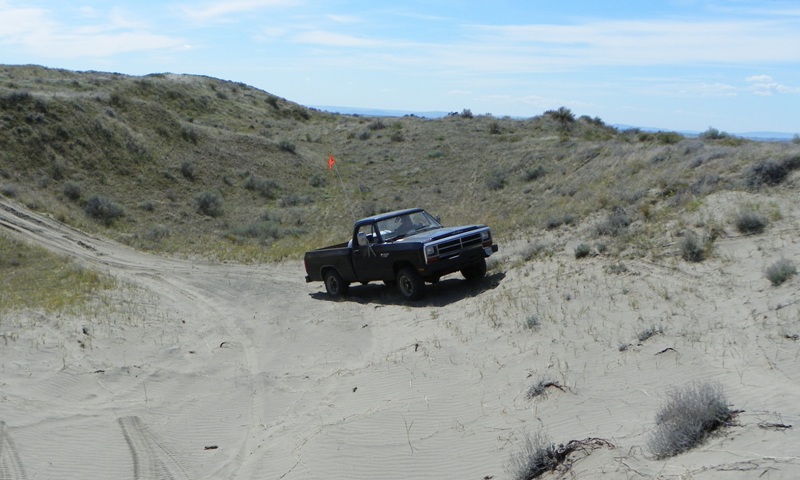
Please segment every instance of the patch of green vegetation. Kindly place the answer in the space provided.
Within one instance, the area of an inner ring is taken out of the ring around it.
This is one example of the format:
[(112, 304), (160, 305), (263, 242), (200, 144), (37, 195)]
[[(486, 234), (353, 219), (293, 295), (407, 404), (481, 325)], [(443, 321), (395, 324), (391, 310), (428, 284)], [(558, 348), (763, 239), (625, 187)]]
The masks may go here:
[(101, 275), (70, 260), (52, 253), (40, 247), (30, 245), (22, 241), (0, 234), (0, 305), (3, 310), (26, 309), (41, 309), (52, 312), (77, 307), (92, 299), (98, 292), (116, 287), (113, 279)]

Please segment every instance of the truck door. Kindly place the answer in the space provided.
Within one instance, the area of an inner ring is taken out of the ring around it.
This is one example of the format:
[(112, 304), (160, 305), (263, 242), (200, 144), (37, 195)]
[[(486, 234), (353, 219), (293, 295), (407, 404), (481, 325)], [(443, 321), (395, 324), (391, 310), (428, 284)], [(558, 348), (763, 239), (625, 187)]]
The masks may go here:
[[(391, 267), (390, 260), (384, 251), (386, 247), (382, 244), (378, 243), (380, 238), (375, 230), (375, 224), (366, 224), (359, 227), (353, 240), (352, 256), (353, 262), (353, 268), (357, 278), (361, 281), (365, 282), (384, 279), (392, 279), (393, 275)], [(366, 241), (366, 245), (359, 245), (358, 238), (362, 238)]]

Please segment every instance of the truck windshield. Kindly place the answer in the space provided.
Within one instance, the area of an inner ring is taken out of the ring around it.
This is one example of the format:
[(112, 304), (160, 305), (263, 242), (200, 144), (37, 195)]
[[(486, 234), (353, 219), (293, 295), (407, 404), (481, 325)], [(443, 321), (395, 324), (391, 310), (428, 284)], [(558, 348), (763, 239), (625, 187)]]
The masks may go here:
[(379, 230), (384, 241), (391, 241), (400, 239), (423, 231), (439, 228), (442, 226), (430, 215), (423, 211), (419, 211), (400, 215), (383, 220), (377, 223)]

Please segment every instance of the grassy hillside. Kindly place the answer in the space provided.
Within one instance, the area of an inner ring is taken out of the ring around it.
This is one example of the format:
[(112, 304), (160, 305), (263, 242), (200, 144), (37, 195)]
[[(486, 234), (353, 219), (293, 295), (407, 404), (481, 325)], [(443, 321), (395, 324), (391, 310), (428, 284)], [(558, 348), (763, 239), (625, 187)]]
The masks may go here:
[[(500, 240), (521, 237), (537, 238), (542, 232), (567, 230), (590, 243), (592, 250), (612, 255), (655, 256), (654, 246), (690, 227), (708, 242), (726, 225), (685, 224), (685, 212), (698, 208), (706, 195), (719, 190), (758, 190), (796, 185), (794, 170), (800, 167), (800, 145), (794, 142), (768, 143), (745, 141), (711, 129), (701, 138), (685, 138), (674, 132), (617, 131), (596, 118), (576, 117), (566, 108), (522, 120), (471, 114), (469, 109), (436, 121), (415, 117), (381, 118), (335, 115), (309, 109), (246, 85), (206, 77), (166, 74), (135, 77), (110, 73), (65, 71), (32, 66), (0, 66), (0, 192), (78, 228), (106, 235), (137, 248), (169, 253), (246, 261), (297, 257), (305, 250), (346, 239), (354, 217), (402, 207), (423, 206), (448, 224), (481, 222), (491, 224)], [(326, 169), (330, 153), (336, 157), (336, 170)], [(768, 205), (750, 205), (750, 209), (767, 211)], [(533, 241), (530, 254), (542, 251)]]

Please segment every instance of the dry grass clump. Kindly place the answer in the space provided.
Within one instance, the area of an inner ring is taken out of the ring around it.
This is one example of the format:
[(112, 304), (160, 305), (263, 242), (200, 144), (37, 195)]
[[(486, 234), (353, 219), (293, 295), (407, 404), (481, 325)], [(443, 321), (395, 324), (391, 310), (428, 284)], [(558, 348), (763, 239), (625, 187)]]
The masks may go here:
[(528, 480), (536, 478), (545, 473), (556, 469), (560, 462), (557, 454), (556, 447), (544, 434), (538, 432), (534, 435), (527, 434), (520, 451), (513, 453), (510, 457), (506, 469), (514, 480)]
[(683, 259), (690, 262), (701, 262), (706, 259), (707, 250), (707, 246), (696, 233), (690, 231), (686, 233), (680, 242), (679, 246), (682, 260)]
[(519, 451), (512, 453), (506, 466), (506, 470), (513, 480), (531, 480), (537, 478), (546, 473), (557, 471), (562, 474), (568, 471), (576, 460), (570, 456), (577, 452), (587, 455), (597, 448), (616, 448), (613, 444), (607, 440), (600, 438), (588, 438), (581, 440), (573, 440), (557, 446), (550, 441), (548, 437), (539, 431), (534, 435), (526, 434), (524, 443)]
[(654, 336), (664, 333), (663, 327), (653, 325), (643, 330), (637, 334), (637, 338), (639, 342), (644, 342)]
[(555, 382), (548, 378), (543, 378), (538, 381), (529, 387), (526, 393), (526, 399), (533, 399), (538, 397), (545, 396), (549, 388), (555, 388), (559, 390), (564, 391), (564, 387)]
[(767, 268), (766, 272), (766, 276), (770, 281), (773, 286), (781, 285), (791, 277), (796, 274), (797, 270), (793, 262), (787, 259), (780, 259)]
[(773, 160), (764, 160), (752, 165), (745, 173), (745, 183), (752, 188), (758, 188), (762, 186), (772, 186), (777, 185), (784, 181), (790, 171), (784, 163)]
[(715, 431), (730, 422), (735, 412), (729, 408), (721, 387), (717, 384), (705, 383), (691, 383), (680, 389), (676, 388), (668, 392), (666, 401), (656, 416), (656, 428), (648, 442), (648, 446), (656, 458), (661, 459), (675, 456), (699, 445)]
[(8, 310), (20, 308), (39, 308), (49, 311), (62, 311), (63, 309), (79, 305), (90, 298), (94, 292), (113, 288), (115, 284), (113, 280), (39, 247), (32, 246), (21, 241), (0, 235), (0, 310)]

